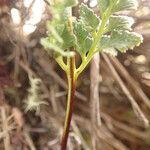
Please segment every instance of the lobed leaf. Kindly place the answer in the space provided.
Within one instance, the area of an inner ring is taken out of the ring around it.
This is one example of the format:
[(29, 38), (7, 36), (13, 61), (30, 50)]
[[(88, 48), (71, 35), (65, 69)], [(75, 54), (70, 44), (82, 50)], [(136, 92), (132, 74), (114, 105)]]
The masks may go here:
[(55, 28), (57, 32), (59, 35), (60, 36), (61, 36), (64, 30), (65, 26), (64, 24), (57, 24)]
[(91, 47), (93, 42), (93, 38), (89, 37), (87, 37), (83, 43), (83, 51), (85, 55), (89, 50)]
[(112, 45), (110, 44), (111, 42), (110, 41), (111, 37), (106, 35), (104, 35), (101, 40), (99, 46), (99, 51), (101, 51), (107, 49), (113, 49)]
[(124, 31), (113, 31), (111, 37), (112, 40), (111, 43), (112, 41), (111, 45), (115, 48), (122, 52), (126, 52), (126, 50), (131, 49), (132, 49), (136, 46), (138, 46), (142, 43), (143, 39), (143, 37), (141, 35), (134, 32)]
[(76, 38), (74, 34), (71, 34), (66, 24), (65, 27), (63, 31), (61, 36), (63, 40), (63, 44), (62, 49), (64, 49), (64, 50), (74, 46), (76, 45)]
[(110, 7), (110, 0), (98, 0), (98, 4), (100, 11), (101, 14), (103, 14), (106, 10), (108, 7), (109, 5)]
[(117, 4), (114, 6), (113, 11), (114, 12), (123, 11), (121, 10), (126, 10), (137, 9), (138, 5), (138, 4), (137, 0), (118, 0)]
[(142, 43), (143, 39), (141, 35), (134, 32), (124, 31), (122, 30), (118, 31), (120, 30), (115, 30), (115, 32), (114, 30), (110, 36), (104, 36), (101, 41), (100, 44), (100, 50), (112, 48), (119, 50), (121, 52), (125, 52), (129, 49), (133, 49), (135, 46), (139, 46)]
[(93, 41), (90, 35), (90, 34), (86, 29), (84, 24), (82, 24), (84, 23), (80, 21), (76, 21), (74, 24), (74, 32), (77, 39), (77, 46), (76, 48), (78, 52), (82, 55), (82, 54), (86, 54), (90, 48), (92, 44)]
[(108, 8), (112, 5), (111, 4), (113, 5), (112, 9), (112, 13), (125, 10), (137, 9), (138, 5), (138, 4), (137, 0), (98, 0), (98, 4), (101, 14), (103, 14), (106, 10)]
[(56, 45), (50, 42), (49, 39), (50, 38), (42, 38), (41, 41), (41, 43), (45, 49), (48, 53), (52, 53), (53, 52), (58, 54), (59, 55), (66, 56), (70, 56), (75, 55), (71, 52), (66, 52), (62, 49)]
[[(49, 21), (47, 24), (47, 29), (48, 27), (49, 35), (50, 33), (52, 37), (53, 36), (58, 42), (63, 43), (63, 40), (59, 34), (60, 34), (60, 30), (59, 32), (60, 26), (57, 26), (57, 28), (54, 28)], [(63, 29), (63, 26), (61, 26), (61, 29)], [(58, 31), (57, 32), (57, 30), (58, 30)]]
[(84, 24), (82, 24), (84, 23), (80, 21), (76, 21), (74, 24), (74, 32), (79, 42), (79, 43), (84, 41), (89, 34), (89, 33), (86, 29)]
[(92, 9), (88, 8), (85, 4), (82, 3), (80, 6), (80, 18), (83, 22), (85, 24), (85, 28), (86, 27), (91, 31), (95, 31), (97, 28), (100, 22), (100, 20), (97, 16)]
[(131, 30), (131, 27), (134, 23), (134, 21), (132, 17), (124, 16), (111, 16), (109, 20), (109, 25), (107, 27), (107, 31), (111, 31), (116, 29), (117, 30)]

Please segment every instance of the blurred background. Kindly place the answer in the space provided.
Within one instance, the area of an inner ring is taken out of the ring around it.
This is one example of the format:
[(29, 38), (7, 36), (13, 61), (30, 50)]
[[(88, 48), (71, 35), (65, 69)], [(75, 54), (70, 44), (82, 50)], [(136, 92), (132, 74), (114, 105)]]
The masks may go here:
[[(63, 129), (63, 124), (65, 115), (67, 87), (66, 77), (64, 73), (55, 62), (53, 58), (46, 53), (40, 43), (40, 39), (46, 35), (46, 21), (52, 18), (50, 9), (46, 0), (0, 0), (0, 150), (55, 150), (60, 149), (60, 141)], [(68, 146), (70, 150), (150, 150), (150, 128), (147, 121), (150, 120), (150, 44), (150, 0), (139, 0), (139, 7), (137, 11), (123, 12), (121, 13), (131, 16), (135, 19), (134, 30), (143, 35), (144, 41), (142, 45), (124, 54), (120, 54), (116, 57), (112, 57), (104, 54), (95, 56), (91, 63), (81, 75), (78, 79), (74, 113), (70, 131), (70, 136)], [(97, 13), (99, 13), (96, 8), (97, 0), (86, 0), (79, 3), (84, 2)], [(78, 6), (74, 11), (78, 14)]]

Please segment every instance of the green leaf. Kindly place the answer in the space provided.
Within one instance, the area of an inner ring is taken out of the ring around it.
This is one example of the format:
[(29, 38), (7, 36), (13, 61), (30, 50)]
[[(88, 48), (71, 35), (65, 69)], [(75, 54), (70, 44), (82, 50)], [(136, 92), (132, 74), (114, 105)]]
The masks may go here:
[(121, 31), (115, 31), (117, 30), (113, 31), (111, 35), (109, 36), (104, 36), (101, 41), (100, 44), (100, 50), (111, 48), (119, 50), (121, 52), (125, 52), (129, 49), (133, 49), (135, 46), (139, 46), (142, 42), (143, 41), (143, 37), (140, 35), (134, 32), (125, 31), (119, 30)]
[(143, 37), (141, 35), (134, 32), (124, 31), (113, 31), (111, 37), (111, 43), (112, 41), (111, 45), (115, 48), (122, 52), (126, 52), (126, 50), (131, 49), (132, 49), (136, 46), (138, 46), (142, 43), (143, 39)]
[(113, 5), (112, 12), (112, 13), (125, 10), (137, 9), (138, 5), (138, 4), (137, 0), (98, 0), (98, 4), (101, 14), (103, 14), (106, 10), (107, 8), (111, 6), (111, 4)]
[(76, 21), (74, 24), (74, 32), (79, 42), (79, 43), (84, 41), (89, 34), (89, 33), (86, 29), (84, 24), (82, 24), (84, 23), (80, 21)]
[[(50, 32), (51, 36), (53, 36), (58, 42), (63, 43), (63, 40), (59, 34), (61, 32), (57, 31), (59, 32), (56, 31), (60, 29), (59, 28), (58, 25), (56, 29), (52, 26), (50, 22), (48, 22), (47, 25), (48, 31)], [(63, 28), (61, 25), (62, 29), (63, 29)]]
[(94, 12), (93, 10), (88, 7), (84, 4), (82, 3), (80, 6), (80, 16), (81, 14), (80, 18), (87, 27), (88, 29), (89, 27), (90, 31), (95, 31), (97, 28), (100, 22), (100, 20)]
[(97, 50), (99, 51), (103, 51), (101, 52), (107, 53), (113, 56), (117, 56), (118, 53), (116, 49), (110, 44), (111, 42), (110, 36), (104, 35), (101, 40), (99, 49)]
[(93, 38), (87, 37), (84, 42), (83, 45), (83, 50), (85, 54), (88, 52), (91, 47), (93, 42)]
[(86, 29), (84, 24), (82, 23), (84, 22), (78, 21), (80, 22), (76, 21), (74, 24), (74, 32), (77, 39), (77, 46), (76, 48), (78, 52), (82, 55), (82, 54), (86, 54), (90, 48), (92, 44), (92, 40), (93, 41), (91, 37), (90, 39), (90, 35), (89, 33)]
[(111, 41), (110, 43), (111, 39), (110, 36), (104, 35), (101, 39), (98, 49), (98, 51), (102, 51), (106, 49), (114, 49), (114, 47), (112, 47), (111, 43), (110, 45)]
[(137, 0), (118, 0), (117, 4), (115, 6), (114, 4), (113, 12), (118, 12), (119, 11), (126, 10), (137, 9), (138, 5), (138, 4)]
[(48, 38), (42, 38), (41, 41), (41, 43), (45, 49), (48, 53), (54, 53), (52, 52), (59, 54), (63, 56), (72, 56), (75, 55), (71, 52), (66, 52), (61, 49), (61, 48), (54, 44), (50, 42)]
[(67, 49), (76, 45), (76, 38), (74, 34), (71, 34), (67, 26), (68, 25), (66, 25), (63, 31), (61, 36), (64, 42), (62, 47), (63, 49)]
[(107, 28), (108, 31), (111, 31), (115, 29), (118, 30), (131, 30), (131, 27), (134, 23), (134, 21), (132, 17), (124, 16), (111, 16), (109, 20), (109, 24)]
[(63, 24), (59, 24), (55, 25), (56, 27), (55, 28), (58, 34), (61, 36), (65, 27), (65, 25)]
[(110, 4), (110, 0), (98, 0), (98, 4), (100, 11), (101, 14), (103, 14), (106, 10)]

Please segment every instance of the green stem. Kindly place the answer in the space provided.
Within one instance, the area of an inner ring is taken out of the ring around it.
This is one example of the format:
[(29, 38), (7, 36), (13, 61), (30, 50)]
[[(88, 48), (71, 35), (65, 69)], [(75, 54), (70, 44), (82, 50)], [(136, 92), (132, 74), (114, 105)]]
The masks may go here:
[(101, 38), (104, 32), (104, 30), (107, 20), (105, 20), (107, 19), (103, 20), (101, 25), (99, 29), (95, 38), (94, 39), (93, 45), (92, 45), (91, 49), (90, 49), (88, 54), (86, 58), (84, 60), (80, 66), (76, 71), (77, 71), (77, 78), (79, 75), (85, 68), (92, 58), (95, 52), (97, 45)]
[(73, 112), (74, 107), (74, 103), (75, 89), (75, 81), (76, 83), (75, 76), (75, 57), (70, 57), (72, 58), (68, 58), (69, 67), (69, 71), (67, 72), (68, 84), (68, 91), (67, 106), (66, 115), (65, 119), (64, 128), (62, 140), (61, 145), (61, 150), (66, 150), (67, 148), (67, 144), (69, 133), (70, 126)]
[(111, 5), (106, 11), (103, 15), (102, 18), (102, 22), (97, 33), (94, 35), (94, 41), (91, 47), (91, 49), (90, 49), (88, 54), (86, 58), (82, 62), (80, 66), (76, 71), (76, 76), (78, 77), (82, 71), (83, 71), (90, 61), (95, 53), (96, 53), (96, 49), (99, 41), (100, 41), (102, 37), (105, 32), (105, 28), (108, 20), (111, 14), (111, 11), (113, 7), (113, 2)]

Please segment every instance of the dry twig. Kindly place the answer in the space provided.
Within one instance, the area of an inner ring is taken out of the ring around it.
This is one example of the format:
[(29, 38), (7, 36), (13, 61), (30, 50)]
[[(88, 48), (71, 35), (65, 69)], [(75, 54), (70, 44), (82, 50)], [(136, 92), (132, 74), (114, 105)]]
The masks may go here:
[(133, 109), (138, 118), (143, 121), (143, 122), (146, 128), (147, 127), (149, 126), (149, 122), (148, 119), (147, 119), (142, 111), (136, 101), (133, 97), (128, 89), (123, 82), (119, 76), (117, 72), (111, 63), (108, 57), (104, 54), (102, 54), (103, 57), (110, 69), (114, 77), (122, 89), (123, 91), (130, 101)]

